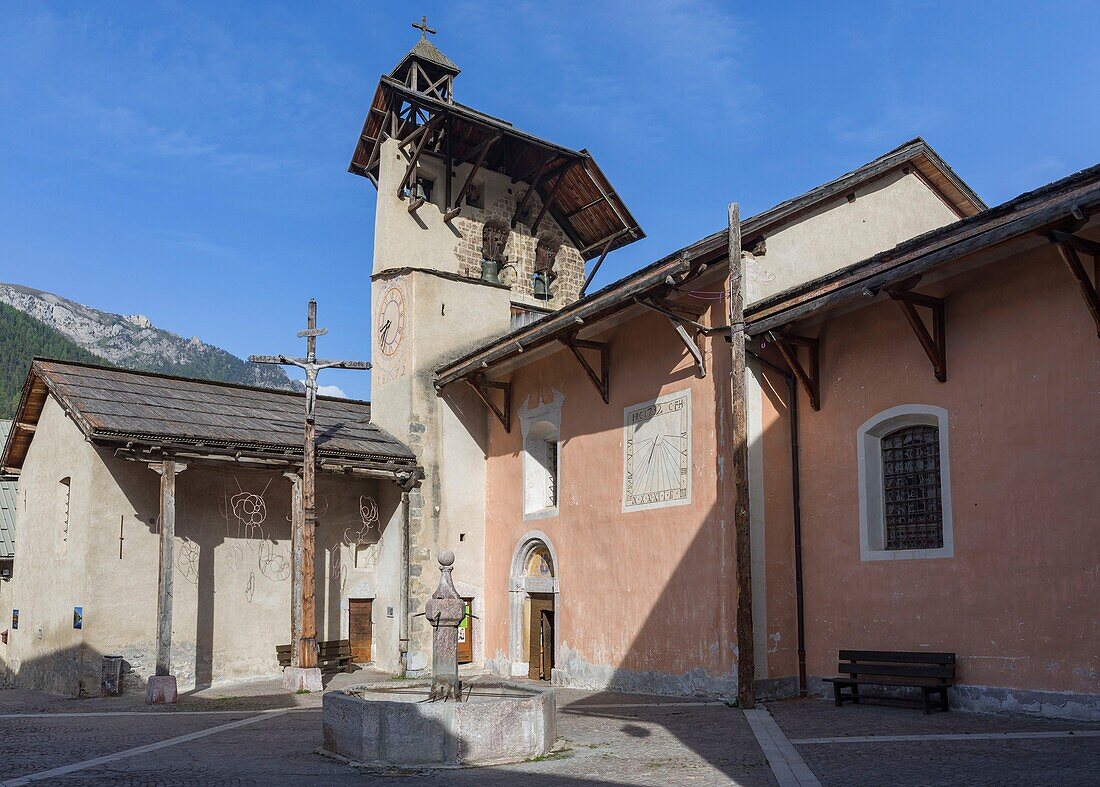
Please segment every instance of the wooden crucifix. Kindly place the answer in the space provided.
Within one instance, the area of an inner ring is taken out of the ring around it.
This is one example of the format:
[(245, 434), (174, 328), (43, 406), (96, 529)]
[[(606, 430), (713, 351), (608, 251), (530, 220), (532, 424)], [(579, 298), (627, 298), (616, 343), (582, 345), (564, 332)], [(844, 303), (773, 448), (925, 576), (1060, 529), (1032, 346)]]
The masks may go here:
[(317, 378), (321, 370), (331, 368), (369, 370), (372, 364), (364, 361), (323, 360), (316, 358), (316, 338), (327, 334), (327, 329), (316, 327), (317, 300), (309, 299), (306, 329), (296, 334), (307, 339), (306, 358), (292, 358), (282, 355), (269, 356), (257, 355), (248, 356), (251, 363), (297, 366), (305, 372), (306, 399), (303, 462), (300, 486), (296, 480), (292, 496), (293, 506), (292, 561), (292, 635), (291, 664), (297, 668), (317, 668), (317, 642), (314, 582), (315, 564), (314, 538), (316, 523), (315, 499)]

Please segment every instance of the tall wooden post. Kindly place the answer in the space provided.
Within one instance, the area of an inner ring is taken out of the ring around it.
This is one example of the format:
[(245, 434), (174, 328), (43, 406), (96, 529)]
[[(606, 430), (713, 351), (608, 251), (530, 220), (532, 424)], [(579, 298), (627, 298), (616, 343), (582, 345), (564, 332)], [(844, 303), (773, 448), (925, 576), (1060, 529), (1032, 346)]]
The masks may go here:
[(164, 459), (158, 471), (160, 475), (159, 534), (159, 562), (156, 651), (156, 676), (167, 676), (171, 674), (171, 656), (173, 601), (173, 580), (174, 558), (173, 554), (175, 523), (175, 495), (176, 463), (171, 459)]
[(289, 472), (284, 475), (291, 481), (291, 513), (292, 519), (291, 542), (291, 577), (292, 587), (291, 610), (291, 667), (301, 667), (299, 656), (302, 627), (303, 595), (302, 571), (303, 559), (304, 526), (302, 499), (302, 478), (298, 473)]
[(317, 303), (313, 298), (308, 304), (306, 329), (297, 333), (308, 340), (306, 358), (290, 358), (282, 355), (270, 356), (250, 355), (249, 362), (296, 366), (305, 372), (306, 404), (302, 475), (300, 480), (292, 473), (293, 522), (292, 541), (292, 570), (293, 574), (291, 624), (292, 628), (291, 666), (304, 669), (317, 669), (317, 638), (315, 596), (316, 460), (316, 410), (318, 390), (317, 373), (326, 368), (370, 370), (370, 362), (321, 360), (316, 357), (316, 338), (327, 333), (327, 329), (317, 328)]
[(734, 506), (734, 544), (737, 591), (736, 634), (738, 653), (738, 703), (741, 708), (753, 708), (755, 703), (754, 684), (755, 665), (752, 606), (751, 566), (746, 399), (746, 365), (744, 303), (745, 265), (741, 252), (739, 205), (731, 202), (728, 209), (728, 245), (729, 265), (728, 288), (729, 322), (731, 329), (731, 404), (733, 447), (731, 460), (733, 481), (736, 498)]
[[(317, 647), (315, 592), (315, 530), (316, 526), (315, 453), (316, 428), (314, 419), (310, 418), (306, 422), (303, 460), (302, 495), (301, 568), (300, 576), (302, 601), (301, 614), (301, 631), (298, 647), (299, 666), (306, 668), (317, 667)], [(315, 326), (315, 316), (311, 315), (311, 328)]]

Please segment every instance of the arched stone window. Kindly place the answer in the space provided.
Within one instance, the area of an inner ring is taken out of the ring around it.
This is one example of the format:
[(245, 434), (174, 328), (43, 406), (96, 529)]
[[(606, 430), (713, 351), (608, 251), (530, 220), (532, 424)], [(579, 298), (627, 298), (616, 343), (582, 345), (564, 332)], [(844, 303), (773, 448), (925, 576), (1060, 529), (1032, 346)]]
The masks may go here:
[(519, 412), (523, 442), (523, 519), (537, 519), (557, 516), (560, 497), (561, 460), (560, 456), (562, 395), (555, 390), (552, 401), (530, 409), (526, 400), (521, 406)]
[(953, 527), (950, 498), (947, 412), (942, 408), (926, 405), (902, 405), (882, 412), (862, 424), (857, 434), (860, 505), (861, 559), (866, 560), (948, 557), (953, 556)]
[(549, 513), (556, 513), (558, 505), (559, 467), (559, 444), (560, 436), (557, 424), (543, 420), (532, 425), (524, 440), (524, 514)]

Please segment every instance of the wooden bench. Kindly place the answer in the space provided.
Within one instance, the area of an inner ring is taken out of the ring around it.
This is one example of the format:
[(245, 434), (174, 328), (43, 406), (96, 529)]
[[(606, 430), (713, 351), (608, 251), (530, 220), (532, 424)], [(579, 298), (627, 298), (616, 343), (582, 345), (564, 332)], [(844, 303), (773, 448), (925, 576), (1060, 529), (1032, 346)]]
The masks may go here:
[[(322, 674), (327, 675), (350, 671), (352, 665), (351, 640), (332, 640), (318, 642), (318, 666), (321, 670)], [(276, 648), (278, 660), (281, 667), (291, 666), (291, 645), (278, 645)]]
[(833, 684), (835, 704), (839, 707), (847, 700), (857, 704), (863, 699), (908, 700), (904, 696), (860, 694), (860, 687), (866, 685), (920, 689), (924, 713), (929, 714), (933, 708), (932, 696), (937, 695), (936, 708), (949, 711), (948, 688), (954, 681), (956, 655), (952, 653), (840, 650), (838, 670), (840, 677), (824, 679)]

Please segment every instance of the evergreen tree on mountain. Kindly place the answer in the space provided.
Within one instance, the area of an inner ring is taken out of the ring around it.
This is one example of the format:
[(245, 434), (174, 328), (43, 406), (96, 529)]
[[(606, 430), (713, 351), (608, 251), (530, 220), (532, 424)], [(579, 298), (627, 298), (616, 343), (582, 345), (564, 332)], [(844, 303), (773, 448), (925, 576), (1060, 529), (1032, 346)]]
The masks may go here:
[(0, 419), (12, 419), (18, 405), (22, 389), (31, 360), (37, 356), (73, 361), (102, 364), (106, 363), (103, 359), (78, 346), (58, 331), (6, 304), (0, 303)]

